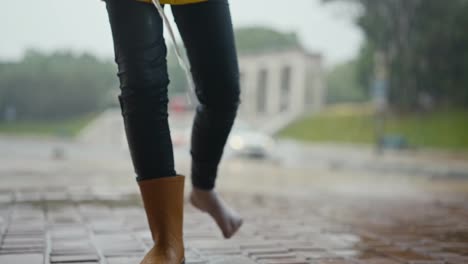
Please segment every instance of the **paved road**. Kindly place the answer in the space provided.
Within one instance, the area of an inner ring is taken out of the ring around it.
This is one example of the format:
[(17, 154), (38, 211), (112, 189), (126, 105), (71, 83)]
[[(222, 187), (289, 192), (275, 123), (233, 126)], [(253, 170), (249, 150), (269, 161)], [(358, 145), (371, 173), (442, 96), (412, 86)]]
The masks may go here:
[[(210, 219), (186, 205), (185, 233), (187, 244), (188, 263), (227, 263), (300, 264), (304, 263), (433, 264), (468, 264), (468, 182), (465, 178), (449, 177), (413, 177), (404, 173), (380, 173), (376, 170), (353, 170), (339, 169), (328, 166), (300, 166), (275, 162), (232, 158), (224, 161), (220, 171), (219, 189), (246, 218), (246, 225), (234, 240), (224, 241)], [(151, 245), (143, 211), (141, 207), (128, 156), (125, 150), (94, 145), (85, 145), (68, 141), (2, 138), (0, 142), (0, 264), (99, 263), (136, 263)], [(189, 165), (186, 147), (176, 150), (178, 170), (183, 173), (188, 172)], [(63, 157), (56, 149), (64, 150)]]
[[(270, 160), (256, 160), (241, 158), (231, 155), (226, 156), (220, 169), (219, 186), (224, 189), (233, 190), (244, 190), (252, 192), (283, 192), (298, 195), (306, 195), (310, 192), (331, 191), (341, 193), (351, 193), (357, 195), (404, 196), (427, 195), (426, 189), (446, 189), (464, 192), (468, 177), (468, 164), (466, 160), (449, 156), (424, 155), (407, 153), (396, 153), (378, 158), (371, 155), (372, 150), (338, 146), (301, 146), (296, 143), (282, 142), (277, 152), (282, 158)], [(86, 185), (107, 186), (134, 186), (133, 172), (128, 152), (123, 146), (88, 144), (61, 139), (44, 139), (5, 137), (0, 137), (0, 185), (9, 187)], [(175, 157), (178, 172), (188, 175), (190, 165), (187, 145), (175, 148)]]
[[(300, 168), (316, 170), (316, 169), (352, 171), (358, 173), (411, 175), (412, 177), (453, 178), (468, 178), (468, 153), (446, 153), (416, 150), (400, 151), (388, 151), (382, 156), (376, 156), (372, 147), (337, 144), (306, 144), (290, 140), (279, 140), (271, 153), (271, 158), (283, 167)], [(123, 125), (121, 115), (118, 109), (107, 111), (103, 114), (84, 131), (80, 137), (80, 141), (90, 143), (91, 145), (112, 146), (123, 149), (126, 147)], [(187, 160), (188, 147), (189, 133), (194, 113), (171, 113), (170, 124), (175, 145), (182, 145), (176, 153), (178, 159)], [(226, 157), (230, 158), (232, 153), (227, 152)]]
[[(436, 201), (408, 199), (367, 199), (311, 194), (305, 199), (266, 195), (248, 195), (230, 194), (226, 197), (245, 217), (245, 226), (233, 240), (223, 240), (211, 219), (186, 205), (185, 235), (188, 263), (209, 264), (219, 263), (238, 264), (260, 263), (267, 264), (337, 264), (341, 263), (360, 264), (468, 264), (468, 208), (466, 200)], [(0, 264), (86, 263), (131, 264), (137, 263), (152, 244), (143, 211), (135, 193), (126, 189), (61, 188), (44, 190), (34, 189), (13, 192), (4, 190), (0, 193)]]

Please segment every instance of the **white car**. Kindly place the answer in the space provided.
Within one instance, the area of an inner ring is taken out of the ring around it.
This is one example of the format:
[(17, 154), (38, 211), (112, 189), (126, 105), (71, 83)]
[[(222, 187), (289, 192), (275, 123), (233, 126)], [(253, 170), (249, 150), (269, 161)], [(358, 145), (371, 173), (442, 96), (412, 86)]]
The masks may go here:
[(229, 138), (228, 137), (227, 147), (235, 154), (240, 156), (244, 156), (258, 158), (265, 158), (271, 156), (275, 143), (274, 139), (270, 136), (266, 134), (256, 130), (250, 127), (242, 121), (236, 121)]

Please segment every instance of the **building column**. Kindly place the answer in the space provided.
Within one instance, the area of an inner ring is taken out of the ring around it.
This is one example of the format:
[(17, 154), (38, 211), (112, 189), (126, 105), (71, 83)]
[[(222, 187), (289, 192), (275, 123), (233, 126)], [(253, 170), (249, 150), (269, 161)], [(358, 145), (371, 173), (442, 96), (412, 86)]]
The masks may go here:
[(255, 106), (257, 93), (256, 90), (256, 72), (255, 74), (256, 67), (246, 63), (242, 69), (243, 76), (242, 85), (243, 85), (241, 93), (243, 113), (245, 118), (251, 118), (253, 113), (257, 110)]
[(267, 68), (268, 74), (268, 78), (267, 101), (267, 115), (277, 115), (280, 111), (281, 83), (281, 73), (282, 65), (278, 63), (271, 62)]

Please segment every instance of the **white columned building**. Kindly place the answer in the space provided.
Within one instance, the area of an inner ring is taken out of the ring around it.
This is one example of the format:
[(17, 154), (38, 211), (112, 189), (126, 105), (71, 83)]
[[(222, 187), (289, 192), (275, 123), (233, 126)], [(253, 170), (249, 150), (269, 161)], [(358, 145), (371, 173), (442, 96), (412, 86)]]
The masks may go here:
[(322, 57), (318, 54), (311, 54), (301, 49), (300, 48), (287, 50), (252, 54), (243, 54), (239, 56), (241, 77), (242, 101), (239, 114), (241, 118), (255, 125), (261, 126), (265, 124), (288, 122), (304, 114), (320, 110), (325, 103), (326, 97), (324, 75), (322, 67)]

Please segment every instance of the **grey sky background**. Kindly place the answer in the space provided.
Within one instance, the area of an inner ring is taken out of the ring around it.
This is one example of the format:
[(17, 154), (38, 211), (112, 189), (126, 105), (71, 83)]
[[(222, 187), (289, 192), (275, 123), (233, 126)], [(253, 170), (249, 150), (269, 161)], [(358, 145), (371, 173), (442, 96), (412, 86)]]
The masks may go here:
[[(104, 3), (98, 0), (52, 0), (30, 1), (14, 1), (0, 0), (0, 59), (13, 60), (20, 58), (26, 49), (33, 48), (48, 52), (60, 49), (71, 50), (77, 52), (90, 52), (102, 58), (113, 58), (113, 52), (111, 35)], [(231, 9), (235, 27), (251, 25), (259, 25), (272, 27), (284, 31), (297, 31), (306, 49), (312, 52), (319, 52), (324, 55), (327, 65), (331, 65), (351, 59), (357, 54), (362, 41), (362, 35), (359, 29), (352, 23), (352, 7), (340, 5), (322, 5), (319, 0), (231, 0)]]

